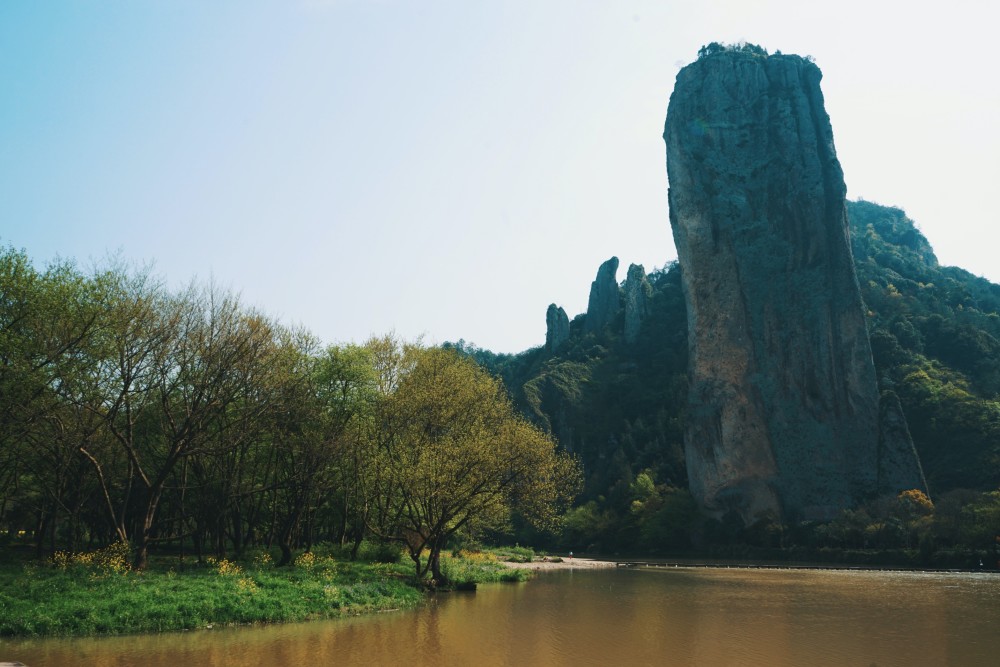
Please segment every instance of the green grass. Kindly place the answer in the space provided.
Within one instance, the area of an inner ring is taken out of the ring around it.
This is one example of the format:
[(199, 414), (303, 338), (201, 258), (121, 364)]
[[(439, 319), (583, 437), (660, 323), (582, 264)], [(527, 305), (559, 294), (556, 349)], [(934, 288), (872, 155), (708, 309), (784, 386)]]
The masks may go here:
[[(299, 555), (294, 566), (277, 568), (263, 553), (239, 563), (224, 561), (199, 566), (189, 563), (184, 570), (175, 570), (179, 564), (174, 559), (154, 559), (147, 570), (140, 573), (110, 569), (94, 561), (81, 563), (67, 558), (54, 563), (6, 562), (0, 565), (0, 636), (68, 636), (159, 632), (237, 624), (289, 622), (329, 618), (416, 607), (424, 597), (424, 588), (413, 580), (410, 563), (349, 562), (318, 549), (315, 553)], [(443, 558), (442, 569), (457, 584), (520, 581), (530, 578), (531, 572), (506, 568), (492, 553)]]
[(169, 631), (219, 625), (299, 621), (413, 607), (423, 598), (421, 590), (394, 565), (342, 562), (321, 558), (313, 563), (280, 569), (268, 564), (193, 568), (177, 573), (158, 562), (145, 572), (109, 573), (78, 564), (61, 568), (49, 565), (8, 565), (0, 569), (0, 636), (87, 635)]
[(503, 556), (491, 551), (460, 552), (452, 555), (442, 555), (441, 566), (443, 574), (459, 587), (481, 583), (518, 582), (530, 579), (534, 574), (529, 570), (511, 568), (503, 564)]
[(495, 550), (504, 560), (517, 563), (531, 563), (535, 556), (534, 550), (528, 547), (517, 546), (497, 547)]

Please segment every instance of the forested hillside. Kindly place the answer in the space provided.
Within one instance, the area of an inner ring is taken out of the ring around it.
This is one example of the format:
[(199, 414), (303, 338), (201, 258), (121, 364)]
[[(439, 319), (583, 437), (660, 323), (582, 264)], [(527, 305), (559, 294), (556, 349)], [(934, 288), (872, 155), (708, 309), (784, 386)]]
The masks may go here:
[[(68, 261), (37, 270), (23, 252), (0, 248), (0, 538), (7, 544), (33, 544), (38, 555), (128, 541), (141, 568), (150, 550), (167, 549), (222, 556), (256, 545), (280, 547), (284, 563), (319, 540), (357, 547), (366, 536), (404, 545), (425, 573), (452, 538), (491, 536), (565, 549), (673, 553), (689, 549), (739, 546), (916, 549), (927, 555), (963, 548), (970, 559), (991, 549), (1000, 523), (1000, 286), (937, 262), (929, 243), (902, 211), (866, 202), (849, 203), (853, 249), (883, 400), (898, 398), (923, 465), (930, 497), (917, 490), (870, 500), (827, 523), (801, 522), (794, 517), (758, 516), (749, 527), (739, 516), (703, 517), (689, 493), (683, 445), (688, 367), (687, 317), (679, 267), (674, 263), (648, 275), (634, 265), (621, 289), (616, 282), (617, 260), (604, 264), (592, 288), (600, 320), (550, 310), (548, 344), (516, 355), (498, 355), (462, 342), (444, 345), (474, 359), (508, 389), (458, 354), (377, 337), (364, 345), (322, 347), (307, 331), (285, 327), (210, 284), (169, 292), (147, 271), (114, 266), (86, 275)], [(582, 492), (560, 522), (557, 518), (579, 486), (577, 463), (556, 450), (556, 443), (582, 463)], [(432, 497), (427, 516), (409, 511), (413, 498)]]
[(1000, 481), (1000, 287), (959, 268), (939, 266), (929, 243), (902, 211), (866, 202), (850, 204), (853, 249), (864, 301), (869, 310), (871, 343), (882, 389), (898, 393), (933, 495), (940, 495), (956, 488), (995, 489)]
[[(585, 313), (572, 320), (569, 341), (555, 353), (539, 346), (518, 355), (496, 355), (463, 343), (456, 345), (504, 380), (520, 408), (583, 460), (587, 489), (567, 521), (566, 541), (606, 548), (655, 550), (695, 541), (756, 540), (753, 531), (718, 521), (702, 522), (687, 492), (683, 450), (683, 426), (686, 401), (687, 325), (678, 264), (672, 264), (648, 276), (653, 289), (649, 312), (634, 343), (626, 343), (623, 334), (624, 309), (612, 323), (597, 333), (584, 332)], [(1000, 485), (1000, 287), (958, 268), (940, 266), (927, 240), (901, 210), (863, 201), (848, 203), (854, 257), (867, 316), (880, 390), (898, 395), (941, 520), (948, 511), (973, 523), (997, 498), (980, 495)], [(862, 532), (880, 521), (878, 514), (900, 514), (900, 509), (873, 498), (868, 517), (851, 517)], [(834, 539), (825, 533), (821, 542), (844, 546), (861, 546), (865, 537)], [(912, 541), (901, 535), (919, 516), (901, 517), (896, 542)], [(758, 530), (771, 533), (788, 529), (763, 520)]]

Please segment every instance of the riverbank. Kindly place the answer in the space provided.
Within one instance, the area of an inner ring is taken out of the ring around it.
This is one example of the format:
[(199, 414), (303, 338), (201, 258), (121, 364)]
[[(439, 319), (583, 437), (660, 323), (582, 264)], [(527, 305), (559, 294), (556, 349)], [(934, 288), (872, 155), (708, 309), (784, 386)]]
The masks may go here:
[[(91, 554), (63, 555), (45, 563), (9, 561), (0, 566), (0, 637), (76, 636), (151, 633), (242, 625), (281, 623), (388, 612), (417, 607), (427, 596), (426, 586), (415, 580), (410, 562), (354, 562), (322, 553), (308, 552), (300, 555), (292, 566), (276, 567), (266, 551), (242, 561), (212, 560), (201, 564), (183, 563), (174, 558), (153, 559), (145, 572), (131, 572), (123, 555), (105, 550)], [(494, 553), (476, 553), (442, 557), (442, 571), (460, 588), (474, 587), (478, 583), (526, 580), (532, 573), (508, 568)]]
[(990, 574), (1000, 576), (1000, 570), (986, 567), (956, 568), (913, 567), (884, 565), (853, 565), (826, 563), (800, 563), (784, 561), (767, 562), (711, 561), (693, 559), (687, 560), (655, 560), (617, 559), (611, 560), (580, 558), (541, 557), (525, 563), (510, 562), (505, 563), (508, 567), (536, 571), (549, 571), (575, 569), (604, 569), (611, 568), (634, 569), (650, 568), (655, 569), (723, 569), (768, 570), (865, 571), (941, 573)]
[(286, 622), (362, 614), (414, 607), (422, 600), (424, 594), (392, 565), (322, 562), (309, 567), (252, 567), (221, 560), (217, 564), (181, 570), (155, 568), (142, 572), (107, 573), (81, 567), (26, 566), (21, 568), (4, 568), (0, 575), (0, 636), (68, 636), (130, 634), (211, 628), (228, 625)]
[(617, 563), (613, 561), (571, 557), (564, 558), (540, 557), (528, 562), (506, 562), (505, 565), (511, 568), (535, 571), (547, 571), (581, 569), (603, 569), (616, 567)]

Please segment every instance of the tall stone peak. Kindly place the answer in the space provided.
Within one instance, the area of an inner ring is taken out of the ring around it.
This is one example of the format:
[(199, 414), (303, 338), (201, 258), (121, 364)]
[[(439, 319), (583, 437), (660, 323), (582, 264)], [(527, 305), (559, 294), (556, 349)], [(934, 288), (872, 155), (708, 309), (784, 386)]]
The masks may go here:
[(568, 317), (564, 309), (554, 303), (549, 305), (546, 314), (546, 338), (545, 349), (550, 352), (555, 352), (568, 340), (570, 333), (570, 326)]
[(619, 286), (616, 278), (619, 262), (618, 257), (612, 257), (599, 267), (595, 280), (592, 282), (584, 326), (586, 333), (599, 332), (613, 320), (620, 307), (621, 298)]
[(910, 464), (912, 452), (887, 453), (884, 447), (900, 447), (900, 437), (880, 437), (879, 393), (848, 234), (844, 180), (820, 86), (821, 72), (809, 59), (754, 50), (708, 52), (678, 73), (665, 124), (670, 220), (681, 268), (689, 325), (689, 405), (684, 445), (691, 490), (703, 507), (720, 514), (734, 509), (748, 522), (763, 513), (802, 518), (826, 518), (878, 493), (880, 480), (893, 480), (895, 490), (923, 487)]
[(628, 343), (634, 343), (637, 337), (648, 311), (648, 302), (652, 293), (652, 288), (648, 280), (643, 265), (630, 264), (623, 288), (623, 296), (625, 307), (624, 339)]

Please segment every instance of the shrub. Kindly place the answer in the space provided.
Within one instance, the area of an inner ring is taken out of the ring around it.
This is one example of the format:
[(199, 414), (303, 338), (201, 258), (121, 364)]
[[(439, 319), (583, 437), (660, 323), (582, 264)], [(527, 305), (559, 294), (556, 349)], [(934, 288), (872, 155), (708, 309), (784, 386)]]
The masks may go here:
[(398, 544), (386, 542), (376, 542), (364, 541), (359, 550), (359, 559), (377, 563), (396, 563), (400, 562), (402, 555), (402, 550)]
[(131, 549), (127, 542), (122, 541), (110, 545), (102, 549), (88, 552), (77, 552), (57, 551), (49, 561), (56, 567), (65, 570), (73, 566), (80, 566), (99, 576), (108, 576), (114, 574), (125, 574), (131, 570), (130, 561)]
[(534, 552), (531, 548), (516, 546), (507, 549), (507, 559), (509, 562), (522, 563), (530, 563), (534, 558)]
[(242, 574), (242, 570), (239, 565), (226, 559), (222, 559), (217, 562), (216, 568), (218, 573), (223, 576), (239, 576)]
[(312, 569), (316, 564), (317, 560), (315, 554), (311, 551), (307, 551), (295, 558), (294, 563), (295, 566), (307, 569)]

